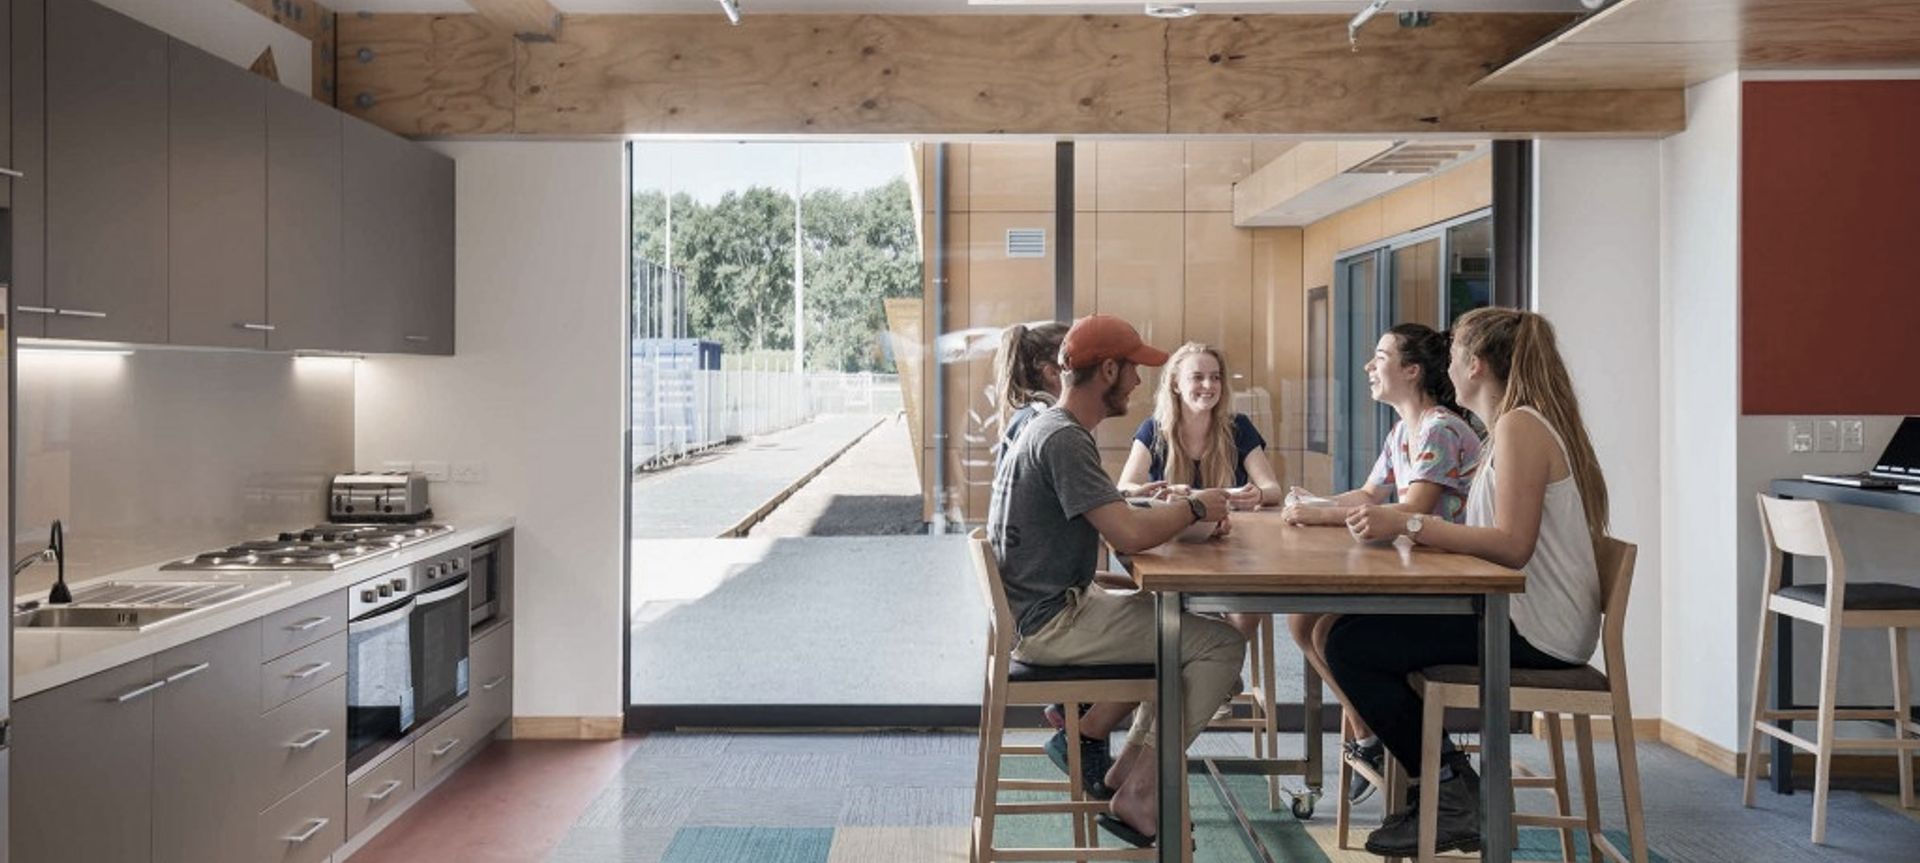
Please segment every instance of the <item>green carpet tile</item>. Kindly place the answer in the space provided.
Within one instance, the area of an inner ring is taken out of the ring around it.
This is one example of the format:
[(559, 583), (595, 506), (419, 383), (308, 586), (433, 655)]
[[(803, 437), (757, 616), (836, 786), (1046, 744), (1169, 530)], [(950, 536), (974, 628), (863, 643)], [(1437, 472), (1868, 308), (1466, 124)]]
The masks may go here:
[(661, 863), (741, 863), (748, 860), (757, 863), (825, 863), (832, 844), (834, 831), (830, 828), (691, 827), (678, 830), (666, 851)]

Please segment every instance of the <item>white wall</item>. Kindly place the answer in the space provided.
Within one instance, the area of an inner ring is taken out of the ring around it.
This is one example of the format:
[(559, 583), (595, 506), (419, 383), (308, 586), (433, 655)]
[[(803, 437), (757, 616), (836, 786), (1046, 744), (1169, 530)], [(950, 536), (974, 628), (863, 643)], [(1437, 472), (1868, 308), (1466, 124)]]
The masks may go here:
[(1582, 406), (1583, 416), (1608, 483), (1612, 534), (1639, 547), (1626, 630), (1629, 680), (1635, 715), (1655, 718), (1662, 713), (1662, 556), (1660, 335), (1661, 143), (1653, 140), (1540, 140), (1535, 147), (1534, 307), (1553, 322)]
[(457, 356), (450, 358), (376, 358), (361, 362), (356, 383), (356, 458), (364, 468), (390, 460), (481, 461), (487, 466), (484, 482), (433, 484), (435, 512), (457, 524), (463, 514), (504, 513), (516, 515), (516, 716), (618, 716), (622, 709), (623, 391), (626, 248), (623, 150), (621, 143), (516, 143), (462, 142), (433, 145), (457, 160)]
[(1661, 142), (1661, 379), (1670, 382), (1662, 394), (1660, 465), (1661, 487), (1663, 644), (1670, 648), (1662, 677), (1662, 717), (1722, 747), (1738, 750), (1745, 736), (1739, 730), (1740, 655), (1752, 651), (1741, 643), (1738, 558), (1734, 541), (1741, 512), (1752, 506), (1738, 500), (1738, 351), (1739, 80), (1731, 74), (1687, 89), (1687, 130)]
[(311, 95), (313, 59), (309, 40), (233, 0), (95, 0), (103, 5), (243, 68), (249, 68), (262, 51), (271, 46), (281, 84), (304, 95)]

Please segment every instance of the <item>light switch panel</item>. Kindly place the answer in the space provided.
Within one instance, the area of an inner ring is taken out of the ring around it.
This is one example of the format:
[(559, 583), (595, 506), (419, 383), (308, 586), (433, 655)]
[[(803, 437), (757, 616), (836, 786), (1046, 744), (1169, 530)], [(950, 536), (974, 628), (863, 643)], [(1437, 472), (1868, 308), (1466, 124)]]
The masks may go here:
[(453, 478), (454, 482), (484, 482), (486, 477), (486, 466), (484, 462), (454, 462), (452, 466)]
[(1819, 452), (1838, 452), (1840, 447), (1840, 424), (1838, 420), (1829, 419), (1815, 421), (1815, 449)]
[(390, 472), (411, 472), (414, 468), (414, 463), (410, 461), (396, 460), (388, 460), (382, 462), (382, 470)]
[(1848, 419), (1840, 421), (1840, 452), (1861, 452), (1864, 448), (1864, 421), (1860, 419)]
[(416, 470), (425, 475), (429, 481), (438, 482), (446, 482), (450, 476), (448, 463), (444, 461), (420, 461), (415, 464)]
[(1808, 420), (1796, 420), (1789, 423), (1789, 451), (1793, 453), (1806, 453), (1814, 450), (1814, 433), (1813, 422)]

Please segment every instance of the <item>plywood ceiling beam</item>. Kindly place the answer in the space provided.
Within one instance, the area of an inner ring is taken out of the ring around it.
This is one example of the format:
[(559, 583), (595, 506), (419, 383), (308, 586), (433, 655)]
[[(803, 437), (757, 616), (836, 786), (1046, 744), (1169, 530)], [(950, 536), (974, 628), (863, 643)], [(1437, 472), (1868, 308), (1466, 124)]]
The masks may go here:
[(514, 33), (523, 35), (550, 38), (557, 32), (560, 22), (560, 13), (546, 0), (466, 0), (467, 4), (483, 17), (505, 26)]
[(477, 15), (371, 15), (340, 18), (341, 106), (402, 134), (595, 136), (652, 133), (793, 134), (1258, 134), (1488, 137), (1531, 134), (1664, 134), (1684, 128), (1684, 101), (1679, 91), (1598, 93), (1482, 92), (1468, 89), (1491, 68), (1548, 37), (1572, 19), (1560, 14), (1437, 14), (1428, 28), (1398, 28), (1385, 21), (1369, 29), (1358, 53), (1349, 48), (1344, 15), (1217, 15), (1170, 22), (1135, 16), (766, 15), (734, 28), (718, 15), (578, 15), (548, 41), (516, 40), (514, 26)]

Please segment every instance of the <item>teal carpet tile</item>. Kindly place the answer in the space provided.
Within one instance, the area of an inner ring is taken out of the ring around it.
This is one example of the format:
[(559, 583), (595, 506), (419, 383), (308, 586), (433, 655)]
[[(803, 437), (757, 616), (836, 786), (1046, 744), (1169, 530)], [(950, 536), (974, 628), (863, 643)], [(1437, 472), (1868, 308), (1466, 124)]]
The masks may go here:
[(741, 863), (746, 860), (758, 863), (826, 863), (831, 848), (834, 830), (830, 828), (702, 827), (688, 827), (677, 832), (662, 859), (662, 863)]

